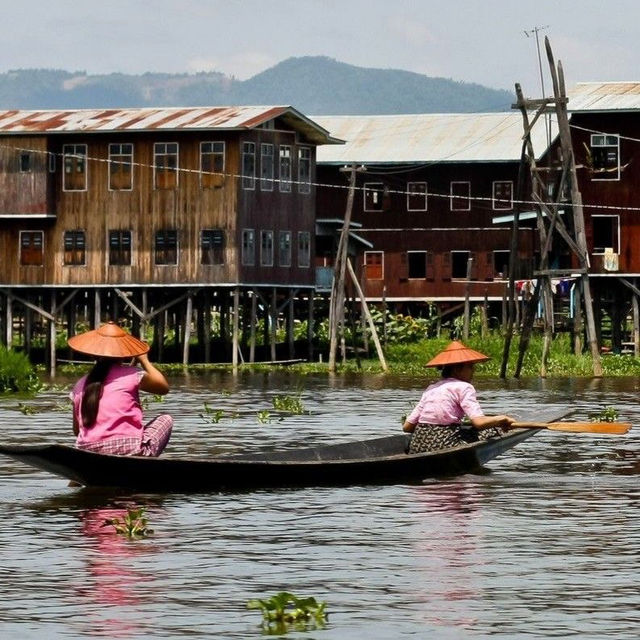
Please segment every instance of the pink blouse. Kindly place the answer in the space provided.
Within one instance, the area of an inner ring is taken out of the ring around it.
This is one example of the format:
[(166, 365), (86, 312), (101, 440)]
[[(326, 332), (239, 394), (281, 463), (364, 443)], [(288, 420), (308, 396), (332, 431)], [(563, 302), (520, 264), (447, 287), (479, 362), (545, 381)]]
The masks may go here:
[(415, 424), (421, 423), (442, 425), (459, 424), (465, 415), (472, 419), (484, 415), (482, 410), (477, 400), (475, 388), (469, 383), (453, 378), (445, 378), (429, 386), (424, 392), (418, 404), (407, 418), (408, 423)]
[(113, 365), (106, 376), (100, 400), (96, 422), (88, 429), (82, 424), (81, 407), (87, 376), (80, 379), (74, 387), (71, 393), (74, 415), (79, 426), (79, 433), (76, 441), (77, 445), (99, 442), (114, 437), (141, 437), (143, 426), (143, 416), (139, 398), (139, 385), (144, 373), (139, 368), (121, 365)]

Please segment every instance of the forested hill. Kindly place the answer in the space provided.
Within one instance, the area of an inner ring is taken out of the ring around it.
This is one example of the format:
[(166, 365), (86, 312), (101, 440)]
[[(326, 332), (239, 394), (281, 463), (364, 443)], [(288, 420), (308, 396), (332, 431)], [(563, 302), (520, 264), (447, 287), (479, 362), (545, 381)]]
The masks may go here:
[(305, 113), (333, 115), (365, 114), (481, 112), (509, 110), (514, 97), (507, 91), (399, 70), (363, 68), (339, 62), (327, 57), (297, 57), (288, 59), (244, 81), (219, 73), (175, 74), (148, 73), (140, 75), (113, 74), (97, 75), (59, 70), (13, 70), (0, 75), (0, 109), (45, 109), (158, 106), (239, 105), (288, 104)]

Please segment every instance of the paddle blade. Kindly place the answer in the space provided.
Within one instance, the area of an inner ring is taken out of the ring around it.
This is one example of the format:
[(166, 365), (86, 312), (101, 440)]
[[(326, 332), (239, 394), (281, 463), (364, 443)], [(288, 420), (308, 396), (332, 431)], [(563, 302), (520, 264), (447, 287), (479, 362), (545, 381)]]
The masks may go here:
[(626, 434), (632, 427), (631, 423), (597, 422), (562, 422), (546, 423), (524, 422), (516, 422), (511, 425), (511, 429), (520, 428), (534, 428), (554, 430), (559, 431), (593, 433), (619, 435)]

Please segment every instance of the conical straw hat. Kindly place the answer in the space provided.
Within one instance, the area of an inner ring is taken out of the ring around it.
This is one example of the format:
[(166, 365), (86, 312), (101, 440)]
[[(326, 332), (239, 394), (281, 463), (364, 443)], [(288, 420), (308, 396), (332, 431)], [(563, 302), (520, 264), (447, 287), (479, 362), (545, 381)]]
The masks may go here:
[(71, 348), (81, 353), (98, 357), (121, 358), (129, 358), (148, 353), (150, 346), (129, 334), (112, 321), (95, 329), (69, 338), (68, 343)]
[(439, 367), (464, 363), (472, 363), (485, 361), (491, 358), (479, 352), (467, 347), (462, 343), (458, 341), (453, 341), (441, 352), (425, 365), (429, 367)]

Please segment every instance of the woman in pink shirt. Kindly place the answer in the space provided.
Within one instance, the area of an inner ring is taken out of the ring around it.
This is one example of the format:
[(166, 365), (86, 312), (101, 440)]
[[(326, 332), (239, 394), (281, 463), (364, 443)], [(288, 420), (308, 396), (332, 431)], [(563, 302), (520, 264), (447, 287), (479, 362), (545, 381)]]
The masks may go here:
[[(419, 402), (404, 423), (403, 430), (412, 434), (408, 453), (417, 453), (444, 449), (502, 434), (515, 419), (504, 415), (492, 416), (485, 416), (477, 400), (475, 389), (471, 383), (475, 363), (488, 360), (488, 357), (467, 347), (460, 342), (454, 341), (442, 352), (433, 358), (426, 366), (442, 368), (442, 379), (428, 387), (423, 394)], [(466, 415), (469, 419), (472, 428), (462, 427), (461, 422)]]
[[(122, 455), (159, 456), (168, 443), (173, 425), (173, 418), (167, 414), (159, 416), (145, 425), (139, 397), (139, 390), (161, 395), (167, 394), (170, 388), (165, 377), (148, 359), (149, 346), (125, 332), (111, 321), (97, 329), (69, 338), (69, 345), (76, 351), (97, 357), (96, 363), (90, 372), (76, 383), (71, 393), (73, 404), (73, 428), (78, 448), (95, 452)], [(127, 364), (134, 358), (141, 368)]]

